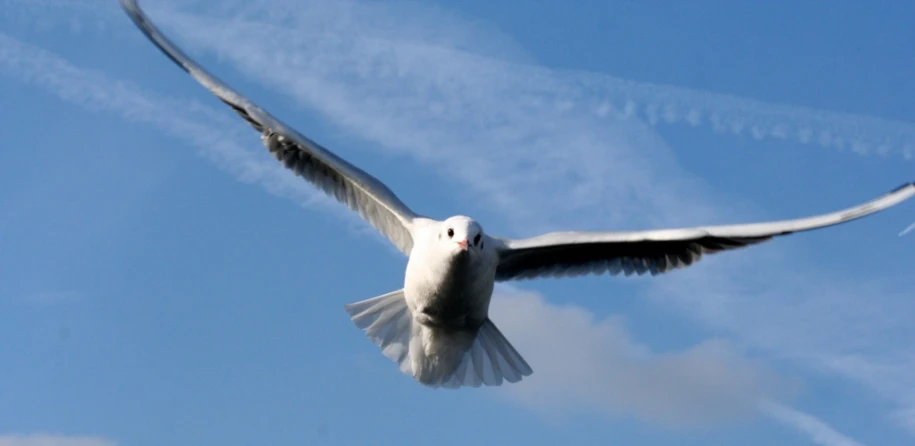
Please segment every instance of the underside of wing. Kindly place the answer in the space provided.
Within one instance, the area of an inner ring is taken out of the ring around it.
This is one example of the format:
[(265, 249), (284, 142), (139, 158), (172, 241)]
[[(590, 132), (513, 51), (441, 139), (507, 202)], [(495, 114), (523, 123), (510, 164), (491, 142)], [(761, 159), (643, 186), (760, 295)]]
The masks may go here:
[(337, 156), (331, 152), (283, 123), (212, 75), (187, 56), (164, 36), (148, 19), (135, 0), (120, 0), (123, 8), (148, 39), (168, 57), (237, 113), (259, 132), (263, 143), (281, 163), (307, 181), (358, 213), (396, 245), (402, 252), (409, 254), (413, 244), (410, 228), (413, 220), (421, 217), (408, 208), (389, 188), (372, 176)]
[(736, 238), (726, 238), (706, 236), (692, 239), (671, 241), (649, 241), (629, 242), (623, 241), (577, 242), (513, 249), (502, 252), (495, 279), (502, 281), (546, 277), (569, 277), (593, 274), (627, 275), (657, 274), (692, 265), (704, 255), (739, 248), (766, 241), (772, 237)]
[(498, 249), (500, 258), (495, 279), (504, 280), (544, 277), (575, 276), (589, 274), (656, 274), (691, 265), (707, 254), (743, 247), (767, 241), (774, 237), (845, 223), (891, 207), (915, 195), (915, 183), (908, 183), (885, 195), (863, 204), (836, 212), (798, 219), (748, 224), (675, 229), (619, 232), (557, 232), (520, 240), (502, 240)]

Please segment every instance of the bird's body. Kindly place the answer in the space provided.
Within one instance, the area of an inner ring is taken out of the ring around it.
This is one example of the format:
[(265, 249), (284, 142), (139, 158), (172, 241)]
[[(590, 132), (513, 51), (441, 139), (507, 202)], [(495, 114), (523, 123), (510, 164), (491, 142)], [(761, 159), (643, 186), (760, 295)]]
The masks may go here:
[(746, 224), (637, 231), (555, 232), (525, 239), (508, 239), (485, 234), (479, 223), (462, 215), (439, 221), (416, 214), (379, 180), (292, 129), (200, 67), (160, 33), (140, 9), (135, 0), (120, 0), (126, 12), (143, 33), (167, 56), (260, 132), (263, 145), (286, 167), (364, 217), (409, 258), (402, 289), (344, 306), (354, 323), (404, 372), (424, 385), (450, 387), (499, 385), (504, 381), (515, 382), (532, 373), (532, 369), (490, 320), (488, 312), (495, 282), (540, 277), (571, 277), (589, 274), (661, 274), (694, 264), (705, 255), (764, 242), (779, 236), (841, 224), (886, 209), (915, 195), (915, 184), (910, 183), (863, 204), (840, 211), (797, 219)]
[[(402, 294), (402, 300), (392, 298), (391, 294), (346, 306), (358, 325), (364, 328), (383, 350), (396, 341), (397, 333), (404, 335), (403, 349), (388, 357), (409, 366), (410, 373), (421, 383), (432, 386), (441, 385), (450, 386), (448, 379), (465, 359), (470, 365), (475, 361), (472, 356), (465, 358), (477, 338), (482, 326), (494, 331), (489, 343), (482, 344), (476, 361), (482, 369), (486, 360), (493, 363), (505, 362), (504, 366), (517, 369), (518, 373), (530, 370), (528, 366), (488, 319), (488, 311), (495, 283), (495, 273), (498, 260), (495, 241), (484, 235), (479, 224), (466, 216), (456, 216), (443, 221), (428, 220), (414, 231), (414, 241), (405, 272), (403, 289), (396, 293)], [(363, 323), (361, 318), (368, 318), (371, 322)]]
[[(404, 282), (404, 292), (408, 305), (418, 321), (430, 327), (439, 327), (445, 330), (474, 330), (485, 320), (494, 286), (497, 256), (492, 246), (487, 246), (483, 237), (475, 246), (470, 240), (477, 234), (467, 235), (474, 228), (480, 228), (476, 223), (465, 217), (454, 217), (443, 222), (431, 224), (420, 230), (407, 264)], [(447, 243), (448, 239), (468, 242), (467, 247), (460, 247), (457, 242)], [(453, 238), (446, 235), (449, 229), (455, 232)]]

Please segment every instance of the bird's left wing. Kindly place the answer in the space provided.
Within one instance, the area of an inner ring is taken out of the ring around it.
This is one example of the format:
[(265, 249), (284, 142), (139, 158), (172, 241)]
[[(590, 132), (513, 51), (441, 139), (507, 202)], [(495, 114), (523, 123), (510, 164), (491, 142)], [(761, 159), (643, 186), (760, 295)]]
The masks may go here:
[(691, 265), (706, 254), (743, 247), (769, 240), (773, 237), (840, 224), (889, 208), (915, 195), (915, 183), (909, 183), (867, 203), (832, 213), (791, 220), (735, 225), (622, 232), (556, 232), (525, 239), (516, 240), (495, 238), (500, 259), (495, 278), (500, 281), (540, 277), (576, 276), (590, 274), (656, 274)]
[(135, 0), (121, 0), (122, 7), (147, 38), (168, 57), (237, 113), (262, 134), (262, 141), (278, 160), (295, 173), (358, 213), (390, 240), (403, 252), (409, 255), (413, 245), (411, 230), (415, 220), (428, 220), (409, 209), (392, 191), (376, 178), (358, 168), (286, 125), (208, 72), (187, 56), (164, 36), (148, 19)]

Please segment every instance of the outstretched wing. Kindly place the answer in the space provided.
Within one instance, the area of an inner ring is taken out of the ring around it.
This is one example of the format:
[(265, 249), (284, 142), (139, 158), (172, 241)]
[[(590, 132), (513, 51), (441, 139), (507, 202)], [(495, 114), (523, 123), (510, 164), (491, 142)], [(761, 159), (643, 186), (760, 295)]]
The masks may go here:
[(149, 20), (135, 0), (121, 0), (121, 6), (149, 40), (174, 62), (236, 112), (258, 131), (262, 133), (261, 140), (274, 156), (288, 168), (312, 184), (358, 213), (389, 239), (403, 252), (409, 255), (413, 244), (411, 229), (413, 221), (422, 217), (410, 210), (392, 191), (376, 178), (349, 163), (318, 144), (289, 127), (209, 73), (168, 40)]
[(858, 206), (827, 214), (791, 220), (735, 225), (623, 232), (556, 232), (520, 240), (498, 239), (499, 262), (495, 280), (506, 280), (545, 277), (575, 276), (589, 274), (656, 274), (691, 265), (706, 254), (739, 248), (769, 240), (773, 237), (835, 225), (857, 219), (893, 206), (915, 195), (915, 183), (908, 183), (883, 196)]

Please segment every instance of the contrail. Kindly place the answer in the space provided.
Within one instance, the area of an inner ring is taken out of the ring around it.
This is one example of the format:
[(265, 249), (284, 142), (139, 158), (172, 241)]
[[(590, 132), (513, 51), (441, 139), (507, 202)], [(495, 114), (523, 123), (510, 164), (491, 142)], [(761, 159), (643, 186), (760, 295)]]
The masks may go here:
[(610, 110), (623, 115), (640, 118), (651, 124), (686, 124), (693, 127), (708, 126), (716, 133), (749, 136), (755, 139), (791, 140), (798, 143), (849, 151), (861, 155), (875, 154), (881, 156), (897, 154), (908, 160), (915, 159), (915, 125), (868, 116), (834, 112), (792, 105), (768, 103), (752, 99), (673, 86), (630, 81), (605, 75), (578, 74), (571, 77), (579, 80), (581, 86), (597, 97), (603, 97), (603, 101), (597, 109), (598, 113)]

